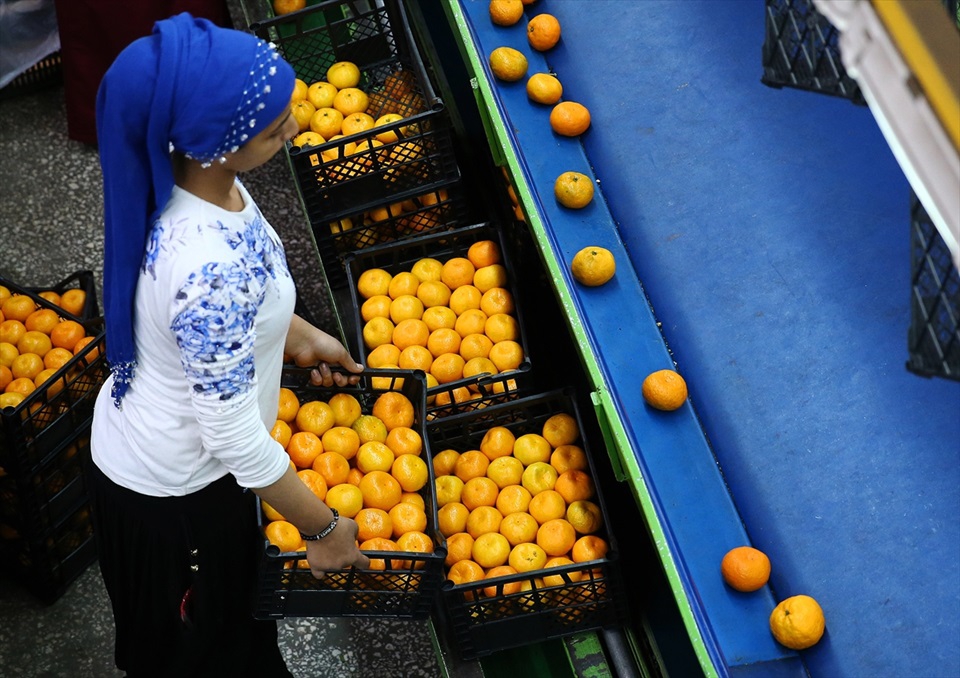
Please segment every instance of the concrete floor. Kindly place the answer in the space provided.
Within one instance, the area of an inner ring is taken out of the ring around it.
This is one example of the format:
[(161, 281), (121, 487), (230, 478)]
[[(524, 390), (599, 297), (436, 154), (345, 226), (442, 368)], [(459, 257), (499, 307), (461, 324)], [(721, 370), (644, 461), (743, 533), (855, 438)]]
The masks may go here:
[[(0, 101), (0, 275), (26, 286), (42, 286), (60, 281), (78, 270), (91, 269), (102, 289), (102, 206), (100, 169), (96, 151), (67, 139), (62, 86), (43, 91)], [(15, 582), (0, 574), (0, 674), (11, 678), (25, 676), (99, 678), (121, 675), (113, 666), (113, 619), (96, 564), (88, 568), (52, 606), (42, 605)], [(312, 618), (284, 620), (280, 625), (281, 643), (290, 669), (297, 677), (394, 677), (437, 676), (441, 674), (425, 622)], [(266, 216), (284, 240), (291, 270), (308, 311), (320, 327), (335, 333), (336, 321), (329, 309), (326, 290), (285, 156), (281, 155), (243, 179)]]

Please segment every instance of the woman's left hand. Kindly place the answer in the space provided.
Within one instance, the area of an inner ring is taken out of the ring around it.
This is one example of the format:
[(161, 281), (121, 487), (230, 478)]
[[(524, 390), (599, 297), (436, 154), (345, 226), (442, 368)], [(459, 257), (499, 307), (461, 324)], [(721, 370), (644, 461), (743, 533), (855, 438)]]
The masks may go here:
[[(359, 379), (357, 375), (363, 370), (363, 366), (355, 361), (340, 341), (295, 315), (291, 323), (285, 346), (285, 353), (300, 367), (315, 367), (311, 374), (312, 384), (328, 387), (333, 385), (342, 386), (358, 383)], [(354, 374), (350, 375), (331, 371), (331, 366), (339, 366)]]

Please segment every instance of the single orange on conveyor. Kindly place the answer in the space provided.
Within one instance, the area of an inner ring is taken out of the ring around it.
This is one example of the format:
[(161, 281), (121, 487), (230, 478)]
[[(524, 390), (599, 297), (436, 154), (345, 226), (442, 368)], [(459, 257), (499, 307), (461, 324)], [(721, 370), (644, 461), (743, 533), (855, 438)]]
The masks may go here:
[(761, 551), (755, 548), (747, 546), (741, 546), (732, 549), (726, 553), (721, 562), (721, 573), (725, 582), (737, 591), (750, 592), (758, 590), (766, 584), (769, 578), (771, 569), (769, 558)]
[(682, 406), (686, 399), (688, 394), (686, 382), (676, 371), (665, 369), (653, 372), (645, 378), (642, 384), (642, 394), (644, 399), (650, 406), (660, 410), (667, 411), (675, 410)]
[(770, 619), (770, 627), (775, 639), (786, 647), (796, 650), (806, 649), (816, 644), (822, 638), (825, 628), (825, 620), (823, 610), (814, 598), (804, 595), (796, 595), (785, 600), (778, 604), (772, 613)]

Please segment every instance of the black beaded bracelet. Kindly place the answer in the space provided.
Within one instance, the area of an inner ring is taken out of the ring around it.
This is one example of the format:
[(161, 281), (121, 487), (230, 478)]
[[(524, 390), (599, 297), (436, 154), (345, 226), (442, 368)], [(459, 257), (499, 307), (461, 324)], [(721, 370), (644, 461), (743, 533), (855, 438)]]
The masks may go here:
[(307, 541), (316, 541), (322, 539), (330, 534), (337, 526), (339, 519), (339, 514), (337, 510), (331, 507), (333, 518), (327, 527), (315, 535), (307, 535), (300, 533), (302, 538)]

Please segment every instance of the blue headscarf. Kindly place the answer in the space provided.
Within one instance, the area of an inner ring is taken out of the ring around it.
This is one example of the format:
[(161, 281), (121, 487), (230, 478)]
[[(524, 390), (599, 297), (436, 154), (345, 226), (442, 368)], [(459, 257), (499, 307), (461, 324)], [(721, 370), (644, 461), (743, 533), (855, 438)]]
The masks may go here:
[(205, 164), (222, 161), (223, 155), (234, 152), (279, 117), (290, 101), (296, 75), (290, 65), (270, 45), (245, 32), (222, 28), (184, 13), (156, 23), (152, 34), (129, 45), (117, 58), (104, 77), (97, 96), (97, 131), (104, 186), (105, 242), (104, 289), (107, 358), (114, 377), (113, 397), (118, 406), (137, 366), (134, 333), (134, 304), (138, 277), (143, 260), (149, 228), (169, 200), (174, 183), (170, 152), (174, 149)]

